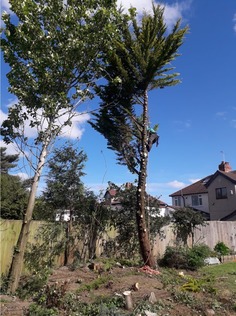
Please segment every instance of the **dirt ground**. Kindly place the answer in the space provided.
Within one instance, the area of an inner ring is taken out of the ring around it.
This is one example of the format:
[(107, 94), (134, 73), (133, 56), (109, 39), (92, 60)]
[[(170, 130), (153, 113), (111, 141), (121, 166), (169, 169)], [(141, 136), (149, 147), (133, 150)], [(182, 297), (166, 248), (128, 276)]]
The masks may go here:
[[(173, 288), (175, 291), (175, 286), (171, 285), (165, 287), (161, 270), (159, 274), (151, 274), (142, 271), (136, 267), (123, 267), (118, 265), (107, 271), (97, 271), (86, 266), (72, 271), (65, 266), (53, 271), (49, 279), (48, 285), (52, 286), (55, 285), (66, 284), (66, 292), (76, 292), (78, 300), (88, 303), (92, 303), (102, 297), (107, 297), (122, 296), (124, 291), (130, 290), (134, 307), (144, 300), (149, 301), (152, 291), (157, 301), (162, 307), (156, 315), (161, 316), (178, 316), (207, 315), (231, 316), (236, 315), (236, 313), (228, 312), (227, 309), (213, 309), (214, 295), (206, 293), (194, 293), (198, 304), (194, 304), (186, 299), (188, 296), (180, 298), (173, 296)], [(1, 307), (1, 316), (15, 316), (26, 315), (27, 308), (32, 302), (32, 300), (21, 301), (19, 298), (12, 296), (0, 295)], [(107, 280), (97, 288), (88, 290), (78, 291), (81, 288), (99, 278)], [(226, 307), (230, 302), (226, 299), (223, 303)], [(176, 285), (176, 294), (179, 292)], [(147, 315), (145, 314), (136, 314), (139, 315)]]

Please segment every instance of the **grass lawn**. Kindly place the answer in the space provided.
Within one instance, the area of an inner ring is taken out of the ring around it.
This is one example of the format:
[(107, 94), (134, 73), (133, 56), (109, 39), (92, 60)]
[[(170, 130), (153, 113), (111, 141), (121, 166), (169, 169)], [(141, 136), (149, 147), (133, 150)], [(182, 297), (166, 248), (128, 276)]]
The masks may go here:
[(215, 285), (219, 290), (223, 290), (227, 289), (228, 290), (236, 293), (236, 262), (228, 262), (230, 263), (225, 263), (218, 265), (214, 265), (206, 266), (199, 270), (199, 274), (206, 275), (211, 277), (215, 279)]

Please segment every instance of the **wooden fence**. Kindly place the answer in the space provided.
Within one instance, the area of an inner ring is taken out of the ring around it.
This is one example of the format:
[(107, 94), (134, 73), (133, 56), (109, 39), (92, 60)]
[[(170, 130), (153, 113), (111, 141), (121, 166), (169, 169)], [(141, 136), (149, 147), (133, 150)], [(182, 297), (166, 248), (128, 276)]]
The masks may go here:
[[(208, 245), (212, 250), (218, 241), (223, 242), (230, 248), (232, 252), (236, 253), (236, 221), (229, 222), (211, 221), (206, 223), (208, 225), (198, 227), (195, 231), (194, 243), (203, 243)], [(15, 220), (0, 220), (0, 247), (1, 245), (0, 264), (1, 273), (5, 274), (9, 269), (14, 247), (16, 244), (19, 234), (21, 226), (21, 221)], [(174, 245), (175, 241), (175, 237), (171, 225), (167, 225), (162, 230), (162, 236), (157, 236), (155, 240), (153, 252), (156, 258), (160, 257), (164, 254), (165, 250), (168, 245)], [(115, 235), (114, 231), (104, 234), (103, 238), (97, 241), (97, 249), (96, 253), (98, 257), (102, 253), (102, 249), (105, 241), (114, 237)], [(29, 238), (29, 242), (34, 242), (34, 237), (39, 227), (44, 222), (38, 221), (32, 221)], [(62, 263), (61, 257), (56, 264), (59, 267)], [(190, 238), (188, 242), (190, 243)]]
[[(215, 246), (218, 242), (224, 242), (230, 249), (234, 253), (236, 253), (236, 221), (210, 221), (206, 222), (207, 226), (200, 226), (195, 229), (194, 234), (194, 244), (203, 243), (207, 245), (213, 250)], [(175, 236), (172, 228), (170, 224), (162, 229), (162, 236), (157, 236), (155, 240), (153, 252), (156, 257), (161, 257), (164, 253), (167, 246), (173, 246), (175, 243)], [(188, 240), (188, 244), (191, 245), (192, 241), (190, 237)]]

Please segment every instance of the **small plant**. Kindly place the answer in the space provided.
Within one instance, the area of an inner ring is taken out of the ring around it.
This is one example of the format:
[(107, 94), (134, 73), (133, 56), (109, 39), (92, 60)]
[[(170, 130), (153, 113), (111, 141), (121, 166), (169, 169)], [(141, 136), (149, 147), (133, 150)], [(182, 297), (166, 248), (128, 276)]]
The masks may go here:
[(170, 286), (173, 287), (174, 287), (180, 283), (180, 279), (177, 276), (176, 270), (174, 270), (166, 268), (167, 269), (163, 269), (161, 275), (160, 273), (159, 277), (161, 280), (164, 289)]
[(108, 281), (112, 278), (107, 276), (105, 277), (101, 277), (96, 279), (90, 283), (89, 284), (85, 284), (79, 288), (76, 292), (79, 293), (83, 291), (89, 291), (98, 289), (98, 288), (108, 282)]
[(2, 274), (0, 278), (0, 292), (1, 294), (5, 294), (7, 291), (8, 282), (8, 278), (7, 275)]
[(184, 278), (188, 281), (182, 285), (181, 288), (182, 291), (198, 292), (203, 291), (201, 292), (206, 292), (216, 294), (216, 289), (212, 286), (213, 279), (207, 278), (203, 278), (197, 279), (193, 277), (189, 276), (185, 276)]
[(40, 291), (45, 285), (52, 270), (44, 268), (46, 269), (43, 269), (39, 272), (32, 273), (32, 275), (30, 276), (24, 276), (20, 281), (20, 286), (17, 291), (17, 295), (22, 299), (25, 299)]
[(54, 283), (56, 284), (51, 285), (47, 285), (34, 297), (34, 301), (39, 305), (48, 309), (55, 308), (61, 308), (63, 305), (63, 298), (65, 297), (67, 288), (67, 282), (65, 282), (61, 284)]
[(156, 315), (156, 312), (160, 312), (160, 310), (163, 310), (163, 305), (161, 304), (155, 303), (157, 304), (152, 304), (148, 302), (143, 300), (136, 306), (131, 316), (142, 315), (148, 315), (144, 312), (147, 310), (150, 312), (150, 315)]
[(221, 262), (222, 262), (222, 257), (226, 255), (230, 254), (230, 250), (223, 242), (219, 242), (215, 245), (214, 250), (218, 255)]
[(194, 296), (193, 295), (188, 293), (189, 292), (179, 291), (173, 291), (172, 294), (173, 299), (177, 302), (182, 303), (188, 306), (192, 307), (196, 306), (197, 302)]
[(41, 306), (35, 303), (32, 303), (29, 307), (29, 308), (26, 315), (29, 316), (57, 316), (59, 311), (54, 308), (49, 309)]

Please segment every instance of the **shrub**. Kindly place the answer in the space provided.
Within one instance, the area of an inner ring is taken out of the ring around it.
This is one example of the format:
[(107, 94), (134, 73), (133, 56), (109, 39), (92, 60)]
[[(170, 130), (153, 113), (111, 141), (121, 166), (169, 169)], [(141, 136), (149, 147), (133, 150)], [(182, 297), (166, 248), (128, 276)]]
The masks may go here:
[(58, 311), (55, 309), (49, 309), (41, 306), (34, 303), (32, 303), (29, 307), (29, 308), (26, 314), (28, 316), (54, 316), (58, 315)]
[(204, 264), (204, 259), (210, 256), (212, 253), (211, 249), (207, 246), (202, 244), (203, 245), (196, 245), (191, 248), (184, 246), (172, 247), (168, 246), (166, 249), (164, 256), (161, 260), (159, 264), (166, 267), (180, 269), (195, 270), (203, 266)]
[(164, 256), (160, 261), (159, 264), (166, 267), (180, 269), (186, 268), (186, 252), (187, 248), (185, 247), (179, 247), (181, 246), (174, 247), (168, 246), (165, 251)]
[(230, 249), (222, 242), (218, 242), (215, 246), (214, 249), (220, 257), (226, 255), (228, 255), (230, 253)]
[(20, 281), (20, 285), (17, 291), (17, 295), (22, 299), (25, 299), (40, 291), (46, 284), (49, 276), (52, 270), (44, 268), (46, 269), (43, 269), (39, 272), (35, 272), (31, 275), (22, 277)]
[(200, 245), (196, 245), (191, 248), (189, 248), (187, 253), (188, 267), (191, 270), (196, 270), (201, 267), (204, 266), (204, 259), (211, 256), (212, 252), (210, 248), (206, 245), (202, 244)]

